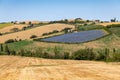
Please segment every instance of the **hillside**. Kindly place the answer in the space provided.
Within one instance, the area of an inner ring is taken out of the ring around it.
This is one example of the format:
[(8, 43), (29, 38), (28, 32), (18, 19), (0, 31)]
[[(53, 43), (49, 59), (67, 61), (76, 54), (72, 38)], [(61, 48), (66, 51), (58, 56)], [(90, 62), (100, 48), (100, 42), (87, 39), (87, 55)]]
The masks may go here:
[(116, 24), (120, 24), (120, 22), (110, 22), (106, 23), (99, 23), (98, 25), (106, 26), (109, 25)]
[(83, 61), (65, 60), (51, 60), (47, 59), (31, 58), (24, 57), (6, 56), (0, 56), (0, 80), (34, 80), (119, 80), (120, 78), (120, 67), (119, 63), (106, 63), (102, 62), (88, 61)]
[(23, 24), (25, 25), (21, 24), (15, 24), (13, 25), (11, 27), (11, 25), (3, 28), (1, 29), (0, 30), (1, 33), (12, 32), (10, 31), (14, 28), (18, 28), (20, 30), (24, 27), (28, 25)]
[(0, 37), (0, 43), (4, 43), (6, 40), (11, 39), (20, 39), (25, 40), (26, 39), (30, 39), (30, 36), (35, 35), (37, 36), (41, 36), (43, 33), (47, 33), (52, 31), (55, 30), (61, 31), (63, 29), (67, 27), (74, 28), (74, 26), (73, 25), (61, 24), (60, 24), (56, 23), (58, 24), (52, 24), (38, 27), (23, 31), (18, 32), (5, 35), (1, 36)]

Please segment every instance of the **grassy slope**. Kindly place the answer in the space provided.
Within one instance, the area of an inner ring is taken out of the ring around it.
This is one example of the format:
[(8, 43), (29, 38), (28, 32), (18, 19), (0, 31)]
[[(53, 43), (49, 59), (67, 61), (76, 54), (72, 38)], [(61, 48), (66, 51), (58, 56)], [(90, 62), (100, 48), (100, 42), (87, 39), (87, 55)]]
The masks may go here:
[(117, 28), (110, 28), (109, 30), (111, 31), (116, 35), (120, 37), (120, 27), (115, 27)]
[(4, 24), (0, 24), (0, 29), (10, 26), (14, 25), (10, 23), (6, 23)]
[(23, 40), (25, 41), (16, 42), (8, 44), (9, 48), (12, 50), (19, 50), (30, 44), (34, 43), (31, 41)]

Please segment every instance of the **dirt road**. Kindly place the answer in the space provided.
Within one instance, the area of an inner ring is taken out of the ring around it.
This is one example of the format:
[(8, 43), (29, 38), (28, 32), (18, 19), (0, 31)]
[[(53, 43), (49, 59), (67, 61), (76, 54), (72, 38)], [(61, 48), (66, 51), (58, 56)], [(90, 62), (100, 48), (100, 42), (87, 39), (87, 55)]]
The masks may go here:
[(120, 64), (118, 63), (106, 63), (102, 62), (88, 61), (84, 61), (66, 60), (51, 60), (47, 59), (33, 58), (20, 57), (10, 56), (0, 56), (0, 80), (119, 80), (120, 78)]

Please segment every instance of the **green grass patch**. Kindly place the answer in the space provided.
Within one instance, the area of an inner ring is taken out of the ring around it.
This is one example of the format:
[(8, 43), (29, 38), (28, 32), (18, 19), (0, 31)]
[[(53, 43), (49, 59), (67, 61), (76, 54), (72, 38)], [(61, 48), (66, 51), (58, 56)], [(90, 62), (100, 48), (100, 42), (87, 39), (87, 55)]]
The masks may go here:
[(22, 41), (11, 43), (8, 44), (9, 48), (12, 50), (18, 51), (19, 50), (32, 43), (34, 42), (32, 41), (22, 40), (24, 41)]
[(119, 37), (120, 37), (120, 27), (117, 27), (113, 28), (109, 28), (110, 31)]
[(99, 29), (103, 29), (103, 26), (97, 25), (88, 25), (84, 26), (78, 26), (78, 30), (82, 31), (86, 30), (90, 30)]
[(12, 26), (14, 24), (10, 23), (0, 23), (0, 29), (1, 29), (5, 27)]

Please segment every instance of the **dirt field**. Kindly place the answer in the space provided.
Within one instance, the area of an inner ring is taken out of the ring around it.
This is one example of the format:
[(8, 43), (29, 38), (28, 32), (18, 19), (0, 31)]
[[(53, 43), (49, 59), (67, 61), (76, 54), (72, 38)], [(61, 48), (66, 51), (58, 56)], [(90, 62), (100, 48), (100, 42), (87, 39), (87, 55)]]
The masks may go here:
[(107, 23), (101, 23), (97, 25), (100, 25), (105, 26), (115, 24), (120, 24), (120, 22), (111, 22)]
[(88, 61), (83, 61), (65, 60), (55, 60), (32, 58), (21, 57), (7, 56), (0, 56), (0, 80), (119, 80), (120, 78), (120, 63), (106, 63), (102, 62)]
[(47, 25), (39, 27), (38, 27), (31, 29), (27, 30), (14, 33), (1, 36), (0, 37), (0, 43), (4, 43), (6, 40), (11, 39), (20, 39), (25, 40), (26, 39), (30, 39), (30, 36), (34, 35), (39, 36), (40, 36), (44, 33), (53, 32), (51, 31), (56, 30), (60, 31), (65, 28), (67, 27), (71, 28), (75, 28), (74, 27), (73, 25), (61, 24), (49, 24), (51, 25)]

